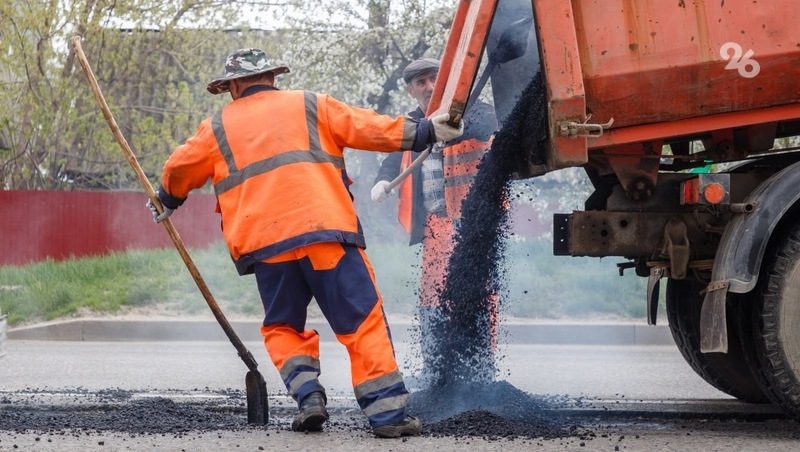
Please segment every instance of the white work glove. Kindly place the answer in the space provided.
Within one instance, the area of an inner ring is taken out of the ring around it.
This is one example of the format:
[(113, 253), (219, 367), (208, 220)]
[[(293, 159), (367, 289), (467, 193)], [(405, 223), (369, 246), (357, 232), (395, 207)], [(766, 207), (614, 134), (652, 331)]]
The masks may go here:
[(387, 187), (391, 184), (389, 181), (381, 180), (374, 185), (371, 190), (371, 197), (372, 201), (380, 203), (386, 200), (389, 195), (389, 191), (387, 191)]
[(162, 205), (163, 209), (163, 212), (159, 214), (157, 208), (152, 202), (149, 198), (145, 206), (152, 212), (154, 222), (159, 223), (168, 218), (175, 210)]
[(437, 141), (450, 141), (461, 136), (464, 130), (463, 122), (460, 122), (458, 128), (451, 126), (448, 122), (450, 117), (448, 113), (444, 113), (430, 118)]

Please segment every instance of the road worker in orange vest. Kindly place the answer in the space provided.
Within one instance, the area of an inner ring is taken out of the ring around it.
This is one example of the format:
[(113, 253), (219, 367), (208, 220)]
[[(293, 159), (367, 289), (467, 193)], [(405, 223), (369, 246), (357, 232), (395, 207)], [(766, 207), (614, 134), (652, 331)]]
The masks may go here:
[(463, 132), (447, 124), (446, 114), (435, 118), (387, 117), (370, 110), (349, 106), (327, 95), (307, 91), (279, 90), (274, 85), (276, 75), (290, 72), (286, 66), (271, 64), (263, 50), (250, 48), (234, 51), (225, 62), (224, 76), (209, 83), (206, 89), (213, 94), (229, 92), (233, 101), (201, 123), (195, 134), (175, 149), (165, 164), (158, 195), (166, 210), (153, 218), (161, 222), (183, 203), (190, 191), (211, 180), (218, 202), (224, 237), (239, 274), (254, 274), (266, 313), (261, 332), (269, 355), (278, 370), (290, 394), (298, 403), (299, 411), (292, 423), (293, 431), (320, 431), (327, 418), (325, 389), (320, 385), (319, 337), (316, 331), (305, 329), (307, 306), (314, 297), (338, 339), (348, 350), (355, 396), (378, 437), (394, 437), (419, 434), (422, 422), (406, 413), (408, 393), (398, 368), (373, 270), (365, 252), (365, 239), (353, 205), (343, 154), (344, 147), (380, 151), (422, 150), (433, 142), (453, 139)]
[[(444, 287), (448, 261), (454, 246), (453, 238), (455, 225), (461, 217), (461, 206), (469, 191), (481, 159), (491, 145), (492, 138), (498, 126), (493, 106), (481, 101), (477, 101), (469, 106), (464, 118), (464, 132), (461, 136), (448, 141), (439, 152), (434, 152), (412, 171), (411, 175), (399, 185), (399, 199), (398, 220), (410, 237), (410, 245), (422, 243), (422, 262), (419, 317), (420, 321), (423, 363), (423, 377), (436, 377), (424, 374), (430, 365), (424, 361), (435, 358), (435, 351), (431, 349), (430, 336), (425, 333), (439, 303), (439, 295)], [(423, 118), (430, 102), (440, 65), (438, 59), (424, 58), (412, 62), (403, 69), (403, 76), (407, 91), (419, 107), (407, 115), (414, 118)], [(401, 154), (392, 154), (383, 159), (371, 192), (372, 201), (383, 202), (388, 196), (386, 189), (390, 182), (416, 158), (415, 149)], [(492, 326), (492, 344), (496, 344), (497, 300), (493, 299), (491, 305), (494, 312), (487, 313)], [(434, 151), (442, 144), (438, 143), (431, 146)]]

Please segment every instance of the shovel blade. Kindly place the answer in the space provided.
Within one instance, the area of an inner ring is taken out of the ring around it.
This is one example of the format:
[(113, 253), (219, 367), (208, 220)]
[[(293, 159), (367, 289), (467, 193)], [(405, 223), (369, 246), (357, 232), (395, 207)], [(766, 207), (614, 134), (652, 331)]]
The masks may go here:
[(266, 383), (262, 375), (256, 370), (252, 370), (246, 373), (246, 386), (247, 406), (248, 424), (266, 425), (269, 419), (268, 406), (268, 397)]

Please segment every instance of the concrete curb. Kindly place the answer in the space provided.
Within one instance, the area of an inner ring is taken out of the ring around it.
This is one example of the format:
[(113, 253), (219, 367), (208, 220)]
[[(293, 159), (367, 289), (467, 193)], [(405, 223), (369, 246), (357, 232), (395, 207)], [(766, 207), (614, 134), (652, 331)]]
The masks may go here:
[(5, 315), (0, 315), (0, 357), (2, 357), (6, 354), (5, 345), (7, 337), (7, 323)]
[[(8, 339), (13, 340), (101, 341), (209, 341), (228, 340), (219, 326), (214, 320), (130, 320), (80, 319), (55, 322), (12, 329), (8, 331)], [(674, 345), (668, 326), (650, 326), (637, 324), (559, 323), (532, 323), (509, 323), (501, 326), (501, 342), (512, 344), (583, 345)], [(232, 321), (231, 325), (243, 341), (261, 341), (260, 321)], [(393, 339), (399, 342), (414, 341), (416, 328), (408, 321), (390, 322)], [(322, 341), (336, 341), (335, 337), (327, 324), (321, 321), (310, 321), (306, 327), (318, 331)]]

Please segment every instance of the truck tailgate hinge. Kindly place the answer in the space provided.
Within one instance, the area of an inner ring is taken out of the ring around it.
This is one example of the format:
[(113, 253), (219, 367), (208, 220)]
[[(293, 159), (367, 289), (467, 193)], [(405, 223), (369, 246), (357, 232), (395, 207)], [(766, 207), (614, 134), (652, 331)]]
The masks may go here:
[(582, 137), (593, 138), (601, 137), (606, 129), (610, 128), (614, 124), (614, 120), (612, 117), (607, 123), (601, 124), (587, 122), (592, 118), (590, 113), (582, 123), (571, 121), (563, 121), (558, 124), (558, 128), (560, 135), (572, 138)]

